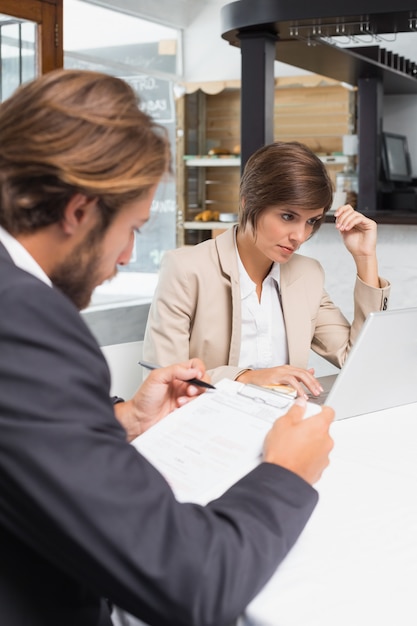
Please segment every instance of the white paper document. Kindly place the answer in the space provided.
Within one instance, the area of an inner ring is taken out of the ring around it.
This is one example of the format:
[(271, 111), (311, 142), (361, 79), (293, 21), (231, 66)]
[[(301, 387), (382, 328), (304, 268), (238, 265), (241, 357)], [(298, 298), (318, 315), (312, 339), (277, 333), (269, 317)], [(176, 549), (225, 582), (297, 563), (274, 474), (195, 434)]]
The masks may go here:
[[(155, 466), (170, 484), (178, 500), (204, 504), (220, 495), (234, 483), (260, 463), (265, 436), (275, 420), (287, 411), (294, 402), (293, 398), (284, 396), (268, 389), (225, 379), (216, 384), (216, 390), (209, 390), (194, 400), (173, 412), (132, 442), (139, 452)], [(308, 403), (306, 415), (311, 415), (321, 410), (317, 406)]]

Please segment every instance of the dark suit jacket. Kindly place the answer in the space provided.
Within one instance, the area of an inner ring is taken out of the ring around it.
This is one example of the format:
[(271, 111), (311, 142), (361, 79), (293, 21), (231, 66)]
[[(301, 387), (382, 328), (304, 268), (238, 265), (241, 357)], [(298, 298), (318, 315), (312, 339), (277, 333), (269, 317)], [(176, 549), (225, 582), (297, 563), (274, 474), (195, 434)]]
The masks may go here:
[(192, 624), (220, 626), (235, 618), (269, 578), (299, 536), (316, 503), (317, 494), (305, 481), (280, 467), (263, 463), (208, 507), (177, 503), (163, 477), (126, 441), (125, 433), (115, 418), (109, 396), (109, 371), (100, 349), (75, 307), (63, 294), (16, 267), (0, 243), (0, 623), (9, 626), (104, 626), (111, 623), (106, 598), (148, 623), (159, 626)]

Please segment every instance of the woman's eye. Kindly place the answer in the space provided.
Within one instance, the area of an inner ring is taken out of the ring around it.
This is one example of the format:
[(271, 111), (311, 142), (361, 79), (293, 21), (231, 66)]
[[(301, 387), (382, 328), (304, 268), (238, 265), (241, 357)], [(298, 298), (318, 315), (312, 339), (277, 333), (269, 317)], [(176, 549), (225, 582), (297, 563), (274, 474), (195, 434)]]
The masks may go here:
[(321, 219), (314, 218), (312, 219), (307, 221), (308, 225), (313, 226), (315, 226), (320, 220)]
[(291, 221), (293, 219), (293, 215), (291, 214), (281, 214), (282, 219), (285, 221)]

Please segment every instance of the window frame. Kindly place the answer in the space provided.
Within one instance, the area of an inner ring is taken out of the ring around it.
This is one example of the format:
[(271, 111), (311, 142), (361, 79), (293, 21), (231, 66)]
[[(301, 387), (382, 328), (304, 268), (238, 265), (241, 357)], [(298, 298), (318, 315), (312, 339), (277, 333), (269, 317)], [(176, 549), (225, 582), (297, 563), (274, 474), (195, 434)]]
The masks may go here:
[(0, 0), (0, 13), (31, 21), (37, 23), (37, 71), (39, 75), (57, 68), (63, 67), (63, 0), (19, 0), (19, 4), (14, 0)]

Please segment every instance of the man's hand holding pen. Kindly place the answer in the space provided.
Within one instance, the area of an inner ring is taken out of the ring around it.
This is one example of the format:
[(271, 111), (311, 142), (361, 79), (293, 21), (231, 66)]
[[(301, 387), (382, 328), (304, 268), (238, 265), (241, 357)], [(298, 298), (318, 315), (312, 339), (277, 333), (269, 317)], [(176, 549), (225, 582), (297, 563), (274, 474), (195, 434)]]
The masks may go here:
[(144, 432), (176, 408), (182, 406), (202, 393), (206, 391), (207, 387), (214, 388), (206, 381), (205, 387), (200, 384), (206, 376), (204, 363), (199, 359), (194, 358), (186, 362), (165, 367), (151, 366), (146, 368), (152, 370), (131, 400), (114, 405), (115, 415), (127, 432), (128, 442)]
[[(194, 377), (186, 380), (187, 383), (208, 389), (216, 389), (212, 384), (197, 377)], [(146, 361), (140, 361), (137, 363), (146, 369), (151, 370), (159, 369), (162, 367), (159, 365), (153, 364)]]

